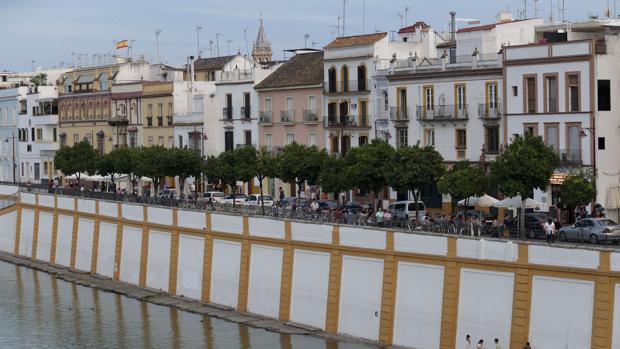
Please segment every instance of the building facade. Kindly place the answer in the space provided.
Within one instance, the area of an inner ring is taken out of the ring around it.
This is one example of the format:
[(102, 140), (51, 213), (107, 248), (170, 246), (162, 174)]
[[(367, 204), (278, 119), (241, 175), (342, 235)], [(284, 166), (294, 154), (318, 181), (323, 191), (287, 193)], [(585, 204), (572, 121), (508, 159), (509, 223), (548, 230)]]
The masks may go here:
[(18, 129), (18, 115), (26, 112), (19, 107), (23, 105), (25, 109), (25, 103), (20, 104), (20, 99), (25, 100), (27, 91), (27, 87), (13, 88), (0, 90), (0, 181), (9, 182), (16, 182), (19, 180), (18, 165), (19, 161), (18, 144), (21, 133)]

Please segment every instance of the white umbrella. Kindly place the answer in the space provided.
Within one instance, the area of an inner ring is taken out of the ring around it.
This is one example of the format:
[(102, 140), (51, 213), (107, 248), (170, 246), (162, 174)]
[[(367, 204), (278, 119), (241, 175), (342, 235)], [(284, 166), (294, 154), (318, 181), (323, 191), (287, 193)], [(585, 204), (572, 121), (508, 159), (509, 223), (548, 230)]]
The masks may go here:
[(606, 208), (609, 209), (620, 209), (620, 183), (612, 183), (608, 188), (607, 195)]
[(470, 198), (466, 199), (465, 199), (458, 201), (458, 205), (464, 206), (466, 204), (466, 200), (467, 200), (467, 205), (469, 206), (490, 207), (492, 206), (499, 201), (495, 198), (486, 194), (483, 195), (479, 197), (475, 196), (468, 197)]
[[(522, 200), (520, 196), (509, 198), (499, 201), (492, 205), (493, 207), (504, 208), (518, 208), (522, 207)], [(528, 198), (525, 202), (525, 208), (539, 208), (542, 204), (535, 200)]]
[[(84, 173), (80, 173), (80, 180), (89, 181), (90, 181), (92, 177)], [(78, 180), (77, 175), (73, 174), (74, 175), (67, 176), (66, 179), (71, 180)]]

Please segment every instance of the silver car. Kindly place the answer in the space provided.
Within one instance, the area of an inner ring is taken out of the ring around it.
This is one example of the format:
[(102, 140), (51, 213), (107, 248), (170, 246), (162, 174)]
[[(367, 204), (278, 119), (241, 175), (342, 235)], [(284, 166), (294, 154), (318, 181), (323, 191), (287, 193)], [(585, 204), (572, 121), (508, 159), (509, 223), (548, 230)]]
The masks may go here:
[(559, 231), (559, 239), (562, 241), (573, 241), (582, 242), (587, 241), (593, 244), (601, 242), (609, 242), (618, 243), (620, 240), (620, 226), (614, 220), (603, 218), (585, 218), (570, 226), (562, 227)]

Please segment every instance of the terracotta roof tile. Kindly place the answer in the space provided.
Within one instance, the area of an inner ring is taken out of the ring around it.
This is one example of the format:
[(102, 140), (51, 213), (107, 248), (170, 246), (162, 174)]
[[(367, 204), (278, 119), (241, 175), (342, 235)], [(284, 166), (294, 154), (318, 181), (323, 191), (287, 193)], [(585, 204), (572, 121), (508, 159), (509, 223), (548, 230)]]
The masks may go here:
[(429, 27), (426, 23), (422, 21), (419, 21), (414, 24), (410, 26), (402, 28), (397, 32), (400, 34), (409, 33), (413, 33), (415, 32), (417, 27), (422, 27), (420, 28), (425, 29)]
[(297, 54), (285, 63), (261, 82), (256, 85), (255, 89), (277, 88), (293, 86), (300, 86), (321, 84), (323, 81), (323, 52), (313, 52), (311, 53), (301, 53)]
[(232, 55), (230, 56), (225, 56), (209, 58), (201, 58), (197, 59), (194, 63), (194, 69), (197, 71), (204, 71), (221, 70), (229, 62), (236, 56)]
[(330, 49), (344, 47), (355, 46), (359, 46), (372, 44), (382, 39), (387, 36), (387, 32), (381, 32), (383, 33), (378, 33), (362, 35), (355, 36), (341, 37), (337, 38), (323, 48)]

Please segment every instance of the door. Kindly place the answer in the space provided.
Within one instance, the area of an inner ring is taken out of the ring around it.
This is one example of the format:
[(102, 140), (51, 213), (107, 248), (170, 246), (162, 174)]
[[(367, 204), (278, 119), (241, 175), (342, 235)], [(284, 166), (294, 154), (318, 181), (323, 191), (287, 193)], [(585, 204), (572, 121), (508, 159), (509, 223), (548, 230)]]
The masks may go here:
[(233, 131), (226, 131), (225, 134), (225, 151), (230, 151), (234, 149)]
[(248, 118), (252, 117), (251, 116), (251, 106), (250, 93), (244, 93), (244, 108), (243, 117)]
[(424, 117), (431, 117), (433, 116), (434, 104), (434, 88), (432, 87), (424, 87)]
[(341, 102), (339, 106), (340, 116), (339, 122), (341, 126), (342, 126), (346, 125), (348, 120), (349, 108), (348, 101), (343, 101), (345, 102)]
[(367, 127), (368, 125), (368, 105), (367, 107), (368, 102), (364, 100), (360, 100), (359, 103), (359, 126), (362, 127)]
[(232, 119), (232, 94), (226, 94), (225, 97), (226, 104), (225, 111), (225, 117), (228, 119)]
[(333, 102), (328, 104), (328, 126), (334, 126), (337, 122), (337, 116), (338, 108), (337, 103)]
[(399, 112), (397, 116), (399, 120), (407, 120), (408, 118), (408, 114), (407, 91), (406, 89), (400, 89), (399, 92)]

